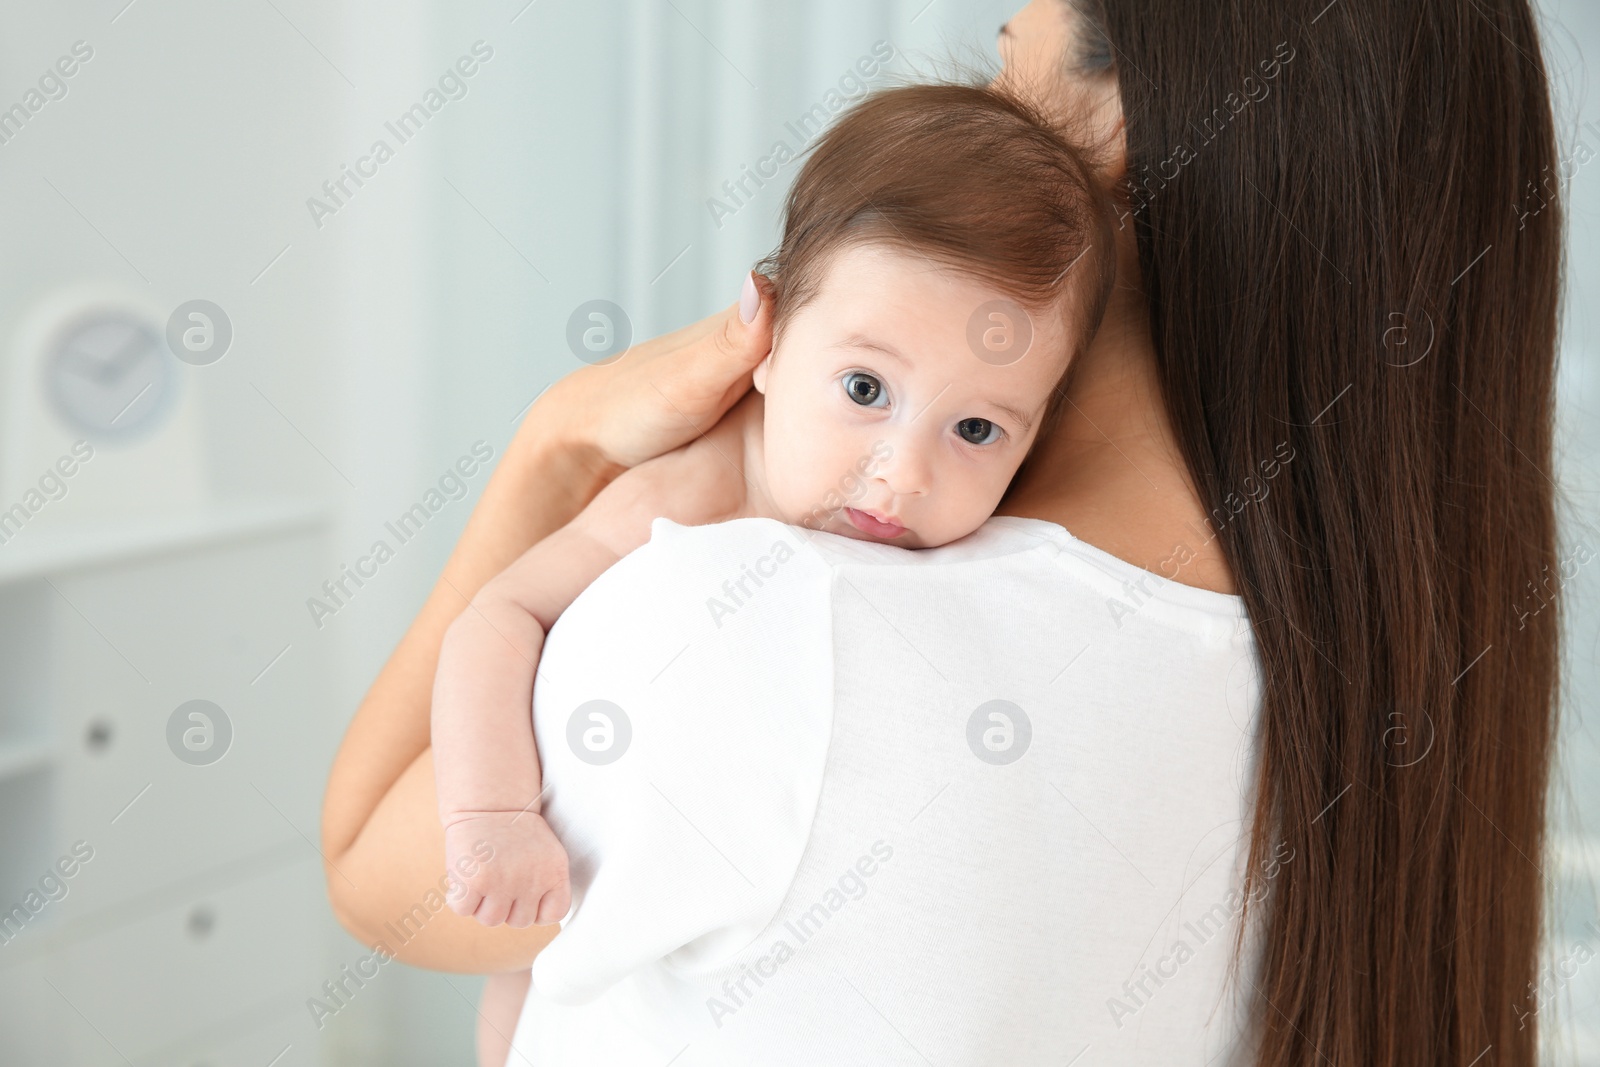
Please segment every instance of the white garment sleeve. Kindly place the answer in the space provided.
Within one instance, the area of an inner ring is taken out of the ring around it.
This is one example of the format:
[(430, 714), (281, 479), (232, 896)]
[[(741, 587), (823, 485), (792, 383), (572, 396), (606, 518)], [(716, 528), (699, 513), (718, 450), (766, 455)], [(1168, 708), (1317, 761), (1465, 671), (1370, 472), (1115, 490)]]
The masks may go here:
[(659, 960), (689, 972), (714, 967), (755, 940), (780, 907), (807, 845), (832, 725), (831, 571), (795, 529), (766, 518), (690, 527), (657, 518), (650, 541), (605, 572), (564, 613), (548, 634), (532, 701), (545, 787), (544, 814), (570, 854), (574, 905), (559, 935), (536, 959), (531, 973), (538, 993), (560, 1003), (586, 1002), (638, 968)]

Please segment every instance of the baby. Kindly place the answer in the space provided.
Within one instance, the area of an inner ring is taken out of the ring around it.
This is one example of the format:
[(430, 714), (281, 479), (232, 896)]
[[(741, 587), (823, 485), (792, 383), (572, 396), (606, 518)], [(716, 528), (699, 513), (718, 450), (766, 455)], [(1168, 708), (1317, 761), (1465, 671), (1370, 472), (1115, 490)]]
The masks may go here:
[[(545, 633), (586, 586), (646, 540), (655, 517), (693, 526), (758, 515), (825, 533), (914, 549), (944, 545), (978, 529), (993, 512), (1032, 445), (1058, 416), (1067, 368), (1094, 335), (1110, 295), (1114, 266), (1110, 215), (1083, 158), (1032, 106), (993, 86), (917, 85), (877, 91), (846, 112), (820, 138), (788, 194), (781, 246), (756, 268), (773, 279), (773, 349), (754, 371), (754, 389), (696, 441), (622, 473), (576, 517), (487, 583), (448, 631), (441, 649), (433, 697), (432, 744), (448, 869), (487, 842), (493, 858), (476, 869), (451, 907), (488, 925), (558, 922), (569, 908), (566, 855), (540, 814), (540, 774), (529, 713), (533, 680)], [(492, 986), (485, 1001), (513, 1005), (492, 1027), (510, 1038), (517, 997), (496, 997)]]

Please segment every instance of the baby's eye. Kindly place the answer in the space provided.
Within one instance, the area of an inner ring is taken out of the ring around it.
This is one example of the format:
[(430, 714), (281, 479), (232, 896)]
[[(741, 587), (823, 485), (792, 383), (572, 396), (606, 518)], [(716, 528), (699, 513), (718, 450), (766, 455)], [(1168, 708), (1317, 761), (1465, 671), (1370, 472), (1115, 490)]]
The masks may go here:
[(857, 404), (863, 406), (881, 406), (879, 400), (886, 400), (881, 382), (871, 375), (860, 372), (851, 372), (842, 379), (847, 395)]
[(969, 418), (960, 421), (957, 425), (957, 431), (967, 442), (976, 445), (993, 443), (1003, 432), (1000, 427), (988, 420), (980, 418)]

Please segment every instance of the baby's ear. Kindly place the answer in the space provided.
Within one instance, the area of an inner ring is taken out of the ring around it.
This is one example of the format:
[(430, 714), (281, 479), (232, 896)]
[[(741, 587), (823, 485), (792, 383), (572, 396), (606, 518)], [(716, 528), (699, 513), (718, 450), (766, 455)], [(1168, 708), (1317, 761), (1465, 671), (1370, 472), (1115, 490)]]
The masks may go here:
[(770, 351), (753, 370), (752, 383), (757, 392), (765, 396), (767, 379), (772, 354)]

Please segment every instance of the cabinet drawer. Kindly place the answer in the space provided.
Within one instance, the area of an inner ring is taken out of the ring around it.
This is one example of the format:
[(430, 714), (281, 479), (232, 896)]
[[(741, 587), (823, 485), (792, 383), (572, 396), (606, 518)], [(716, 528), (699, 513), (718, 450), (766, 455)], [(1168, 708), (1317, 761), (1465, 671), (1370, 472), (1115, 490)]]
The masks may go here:
[[(96, 850), (59, 910), (68, 919), (150, 892), (281, 843), (299, 841), (313, 859), (322, 786), (345, 716), (335, 714), (325, 685), (327, 648), (304, 619), (303, 588), (312, 588), (321, 559), (315, 534), (196, 549), (179, 558), (159, 558), (52, 579), (60, 590), (51, 607), (51, 704), (57, 755), (53, 818), (60, 852), (80, 838)], [(197, 698), (221, 707), (232, 734), (218, 761), (196, 766), (176, 756), (169, 741), (169, 720), (179, 706)], [(261, 673), (287, 645), (288, 653)]]
[(0, 970), (0, 1033), (6, 1034), (6, 1064), (125, 1064), (123, 1056), (142, 1066), (152, 1056), (165, 1063), (197, 1046), (218, 1050), (268, 1043), (280, 1033), (290, 1034), (254, 1066), (263, 1067), (286, 1043), (313, 1049), (319, 1036), (304, 1003), (337, 968), (324, 958), (335, 926), (328, 914), (320, 866), (313, 854), (309, 862), (296, 860), (266, 874), (210, 894), (181, 898), (109, 930), (73, 941), (65, 928), (59, 949)]

